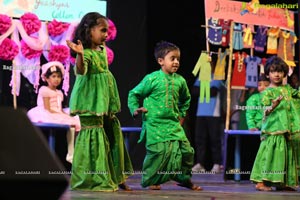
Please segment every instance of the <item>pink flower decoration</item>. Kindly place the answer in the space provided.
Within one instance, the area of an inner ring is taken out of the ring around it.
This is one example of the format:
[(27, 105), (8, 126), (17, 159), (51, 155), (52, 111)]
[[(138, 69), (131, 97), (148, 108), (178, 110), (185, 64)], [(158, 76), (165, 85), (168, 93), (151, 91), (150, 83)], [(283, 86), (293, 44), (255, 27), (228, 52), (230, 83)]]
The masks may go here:
[(66, 63), (65, 62), (70, 56), (70, 52), (68, 47), (64, 45), (52, 45), (50, 49), (49, 56), (48, 54), (49, 58), (49, 61), (58, 61), (62, 63)]
[(106, 41), (110, 41), (115, 39), (117, 32), (117, 30), (115, 25), (109, 18), (108, 21), (108, 36)]
[(52, 22), (48, 23), (48, 31), (49, 35), (54, 37), (58, 35), (60, 35), (65, 32), (68, 28), (70, 24), (70, 23), (59, 22), (54, 19)]
[(70, 56), (70, 62), (73, 66), (74, 64), (75, 66), (76, 58), (75, 58), (71, 56)]
[(11, 18), (6, 15), (0, 14), (0, 34), (4, 34), (10, 27), (12, 23)]
[(32, 13), (26, 13), (21, 16), (20, 21), (21, 21), (24, 28), (27, 34), (30, 35), (33, 33), (38, 32), (41, 27), (41, 22), (37, 16), (38, 15), (36, 15)]
[(113, 61), (114, 57), (114, 53), (109, 47), (105, 46), (107, 54), (108, 64), (109, 66)]
[(35, 57), (40, 57), (42, 53), (42, 50), (34, 50), (29, 47), (25, 42), (23, 39), (21, 42), (21, 51), (25, 58), (26, 57), (28, 59), (37, 58)]
[(18, 53), (19, 52), (17, 44), (12, 40), (8, 38), (5, 38), (1, 44), (0, 47), (0, 59), (5, 60), (13, 60)]

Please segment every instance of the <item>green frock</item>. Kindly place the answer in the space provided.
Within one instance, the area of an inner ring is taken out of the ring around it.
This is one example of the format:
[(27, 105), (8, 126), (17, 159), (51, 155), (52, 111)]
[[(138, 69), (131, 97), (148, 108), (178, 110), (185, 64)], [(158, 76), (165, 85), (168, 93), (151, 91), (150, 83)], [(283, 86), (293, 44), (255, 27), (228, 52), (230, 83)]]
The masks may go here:
[(189, 108), (191, 98), (185, 79), (181, 76), (175, 73), (170, 75), (164, 73), (161, 69), (150, 74), (146, 75), (144, 79), (134, 88), (129, 92), (128, 101), (128, 106), (132, 115), (136, 109), (142, 107), (138, 104), (143, 100), (143, 106), (149, 111), (143, 114), (143, 121), (142, 130), (139, 142), (145, 141), (146, 145), (146, 154), (143, 165), (142, 186), (145, 187), (152, 185), (156, 185), (164, 183), (170, 180), (174, 180), (183, 183), (189, 181), (191, 177), (191, 169), (193, 165), (194, 155), (194, 151), (189, 142), (182, 127), (179, 122), (179, 117), (185, 117), (187, 109)]
[(282, 95), (283, 97), (280, 103), (268, 116), (264, 116), (262, 124), (261, 135), (261, 142), (253, 167), (250, 178), (254, 182), (263, 182), (270, 186), (287, 186), (294, 187), (298, 185), (298, 174), (296, 168), (296, 159), (297, 153), (293, 143), (294, 143), (293, 139), (299, 135), (300, 129), (300, 124), (298, 112), (296, 109), (293, 98), (300, 98), (300, 92), (287, 85), (283, 86), (268, 88), (262, 92), (262, 106), (271, 106), (271, 101)]
[(109, 71), (106, 56), (105, 48), (102, 47), (103, 51), (99, 51), (88, 49), (84, 49), (84, 63), (85, 71), (83, 75), (76, 74), (76, 80), (70, 98), (70, 105), (71, 115), (80, 115), (81, 126), (81, 130), (76, 138), (74, 155), (72, 167), (71, 184), (71, 189), (75, 190), (98, 191), (114, 191), (118, 190), (118, 184), (125, 182), (125, 180), (133, 171), (130, 158), (125, 147), (119, 119), (114, 115), (120, 111), (120, 101), (116, 82), (111, 72)]

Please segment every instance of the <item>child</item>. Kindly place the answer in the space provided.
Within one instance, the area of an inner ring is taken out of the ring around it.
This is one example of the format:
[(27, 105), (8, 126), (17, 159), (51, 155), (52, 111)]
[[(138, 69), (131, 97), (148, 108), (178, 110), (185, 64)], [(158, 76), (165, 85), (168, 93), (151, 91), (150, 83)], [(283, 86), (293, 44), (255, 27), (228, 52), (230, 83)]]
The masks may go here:
[(42, 66), (42, 80), (46, 82), (47, 86), (42, 86), (39, 90), (37, 101), (37, 106), (29, 110), (27, 114), (31, 121), (34, 122), (57, 123), (60, 124), (69, 124), (71, 127), (68, 133), (67, 132), (68, 152), (66, 158), (68, 162), (72, 163), (74, 148), (74, 137), (75, 131), (80, 131), (80, 124), (79, 117), (77, 116), (72, 117), (63, 111), (62, 107), (63, 95), (62, 91), (57, 89), (60, 84), (62, 80), (62, 77), (64, 73), (64, 67), (61, 62), (56, 61), (52, 61), (47, 63)]
[(108, 64), (106, 52), (104, 44), (108, 36), (108, 19), (97, 12), (90, 12), (84, 16), (75, 31), (75, 36), (72, 42), (67, 40), (67, 44), (72, 50), (77, 53), (76, 60), (76, 80), (71, 94), (70, 103), (70, 110), (72, 115), (78, 114), (80, 118), (82, 128), (76, 140), (71, 179), (71, 189), (75, 190), (96, 191), (114, 191), (118, 190), (118, 186), (122, 189), (129, 191), (132, 188), (125, 184), (125, 180), (133, 171), (131, 161), (125, 146), (123, 137), (119, 121), (115, 114), (120, 112), (120, 100), (116, 82), (114, 77), (108, 68)]
[[(190, 94), (185, 79), (176, 73), (179, 67), (180, 51), (178, 47), (171, 43), (163, 41), (158, 43), (155, 49), (155, 57), (162, 69), (145, 76), (143, 80), (134, 88), (129, 92), (128, 101), (128, 106), (131, 113), (134, 117), (141, 113), (143, 114), (143, 123), (142, 130), (139, 142), (146, 141), (146, 156), (143, 163), (142, 187), (146, 187), (150, 186), (150, 189), (158, 190), (161, 188), (160, 185), (170, 180), (174, 180), (178, 182), (180, 186), (188, 188), (192, 190), (202, 190), (201, 186), (197, 186), (191, 182), (191, 169), (193, 165), (194, 151), (189, 142), (182, 127), (182, 123), (190, 104)], [(143, 100), (143, 106), (139, 107), (139, 100)]]
[(261, 105), (266, 107), (264, 113), (261, 131), (261, 142), (253, 167), (250, 178), (254, 182), (256, 183), (256, 189), (262, 191), (270, 191), (272, 190), (271, 186), (275, 186), (277, 190), (290, 190), (295, 191), (294, 187), (298, 185), (298, 177), (297, 175), (295, 154), (292, 143), (292, 139), (296, 136), (299, 136), (300, 126), (299, 121), (299, 117), (295, 108), (293, 98), (300, 98), (300, 92), (294, 89), (289, 85), (283, 85), (283, 80), (288, 72), (288, 66), (281, 58), (274, 56), (269, 58), (265, 66), (265, 73), (270, 80), (270, 85), (262, 94)]
[(261, 103), (261, 93), (268, 87), (270, 83), (269, 81), (264, 74), (263, 74), (259, 76), (258, 81), (258, 87), (257, 89), (259, 93), (252, 94), (249, 98), (246, 103), (246, 119), (247, 125), (249, 130), (254, 131), (260, 130), (263, 116), (263, 107)]

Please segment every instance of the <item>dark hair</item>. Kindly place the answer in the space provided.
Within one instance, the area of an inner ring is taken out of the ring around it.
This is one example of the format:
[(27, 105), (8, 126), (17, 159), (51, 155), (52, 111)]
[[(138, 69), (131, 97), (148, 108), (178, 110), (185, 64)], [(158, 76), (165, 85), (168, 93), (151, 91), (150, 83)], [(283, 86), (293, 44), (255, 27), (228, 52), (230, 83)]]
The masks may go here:
[[(77, 43), (77, 39), (81, 41), (84, 48), (90, 48), (92, 44), (90, 32), (92, 27), (93, 27), (100, 24), (102, 22), (99, 19), (107, 20), (107, 18), (99, 13), (97, 12), (90, 12), (83, 16), (83, 17), (78, 25), (75, 30), (75, 34), (73, 40), (74, 43)], [(72, 53), (74, 53), (73, 51)]]
[(163, 41), (159, 42), (156, 45), (154, 52), (155, 59), (158, 60), (158, 58), (163, 58), (171, 51), (177, 50), (180, 51), (180, 49), (174, 44), (169, 42)]
[(51, 70), (52, 67), (49, 67), (45, 74), (44, 73), (45, 78), (49, 78), (53, 73), (57, 73), (61, 75), (62, 77), (62, 72), (60, 68), (57, 66), (53, 66), (56, 68), (55, 71)]
[(261, 74), (260, 76), (259, 74), (258, 81), (258, 82), (263, 81), (269, 81), (269, 80), (265, 74)]
[(269, 58), (268, 59), (265, 65), (264, 70), (266, 75), (269, 75), (270, 72), (284, 72), (284, 76), (286, 76), (288, 72), (289, 68), (287, 64), (284, 61), (284, 60), (277, 56), (273, 56)]

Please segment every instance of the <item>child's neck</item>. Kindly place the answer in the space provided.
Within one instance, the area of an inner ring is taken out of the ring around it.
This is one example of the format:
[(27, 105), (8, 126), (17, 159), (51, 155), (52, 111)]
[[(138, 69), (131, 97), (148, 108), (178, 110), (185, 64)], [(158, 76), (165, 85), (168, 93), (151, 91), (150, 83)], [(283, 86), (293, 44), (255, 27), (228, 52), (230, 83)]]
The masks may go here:
[(268, 86), (271, 87), (278, 87), (284, 85), (282, 83), (278, 84), (272, 83)]
[(46, 86), (50, 89), (55, 91), (56, 89), (56, 87), (54, 86), (48, 86), (50, 85)]

